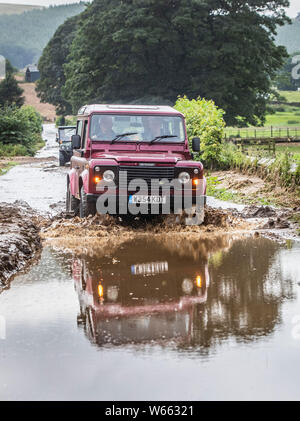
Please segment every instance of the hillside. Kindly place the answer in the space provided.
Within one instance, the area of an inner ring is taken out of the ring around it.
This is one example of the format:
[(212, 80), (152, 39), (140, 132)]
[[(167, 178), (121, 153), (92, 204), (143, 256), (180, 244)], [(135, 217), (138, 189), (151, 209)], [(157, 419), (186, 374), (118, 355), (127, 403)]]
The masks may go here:
[(29, 64), (37, 63), (42, 51), (58, 27), (68, 18), (78, 14), (84, 10), (85, 6), (83, 2), (79, 3), (59, 6), (51, 6), (48, 8), (37, 9), (25, 12), (21, 14), (5, 15), (0, 15), (0, 54), (9, 59), (15, 67), (22, 68)]
[(5, 3), (0, 3), (0, 15), (6, 14), (4, 15), (20, 14), (24, 13), (24, 12), (42, 8), (42, 6), (26, 5), (11, 4)]
[(30, 105), (34, 107), (42, 116), (44, 120), (53, 122), (55, 119), (56, 115), (55, 108), (53, 105), (46, 103), (41, 103), (40, 99), (37, 96), (35, 89), (35, 83), (23, 83), (21, 86), (24, 91), (23, 95), (25, 98), (25, 105)]
[(295, 19), (294, 19), (291, 25), (286, 25), (278, 29), (278, 35), (276, 39), (276, 44), (285, 46), (290, 54), (300, 51), (300, 19), (299, 17)]

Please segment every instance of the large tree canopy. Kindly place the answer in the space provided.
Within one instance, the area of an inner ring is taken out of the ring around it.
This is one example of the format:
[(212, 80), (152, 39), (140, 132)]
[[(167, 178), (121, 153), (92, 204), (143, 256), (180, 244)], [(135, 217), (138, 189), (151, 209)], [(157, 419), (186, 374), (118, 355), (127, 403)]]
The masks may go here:
[(44, 50), (38, 65), (41, 77), (37, 84), (37, 92), (43, 103), (44, 102), (49, 102), (55, 106), (57, 114), (62, 115), (66, 115), (72, 113), (72, 108), (68, 101), (64, 100), (61, 93), (62, 88), (66, 82), (63, 66), (69, 53), (71, 44), (75, 36), (76, 30), (77, 28), (78, 16), (67, 19), (65, 23), (59, 27), (50, 41)]
[(286, 58), (285, 48), (275, 46), (274, 41), (277, 26), (285, 23), (287, 19), (283, 8), (288, 6), (288, 0), (121, 0), (95, 0), (80, 16), (76, 35), (72, 43), (68, 60), (64, 67), (66, 81), (63, 91), (64, 98), (71, 103), (75, 112), (83, 103), (102, 102), (149, 102), (149, 98), (174, 103), (178, 95), (186, 95), (190, 98), (203, 97), (213, 100), (226, 111), (226, 119), (229, 124), (256, 123), (263, 121), (266, 110), (266, 100), (271, 90), (271, 80)]

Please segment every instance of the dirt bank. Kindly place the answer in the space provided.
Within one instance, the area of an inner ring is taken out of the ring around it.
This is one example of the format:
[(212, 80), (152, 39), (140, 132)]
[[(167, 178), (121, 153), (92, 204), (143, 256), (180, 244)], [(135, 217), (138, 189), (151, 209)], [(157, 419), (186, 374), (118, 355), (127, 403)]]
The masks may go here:
[(40, 158), (28, 156), (17, 156), (13, 157), (10, 157), (0, 158), (0, 168), (3, 168), (12, 162), (22, 165), (28, 164), (39, 163), (56, 161), (57, 159), (54, 157)]
[(295, 212), (289, 209), (276, 210), (267, 206), (248, 206), (243, 211), (218, 209), (207, 207), (204, 224), (200, 226), (186, 226), (184, 217), (179, 221), (175, 221), (175, 216), (159, 217), (149, 219), (139, 218), (123, 219), (119, 217), (99, 216), (84, 218), (74, 217), (68, 214), (62, 213), (51, 218), (43, 218), (39, 216), (24, 202), (16, 202), (12, 204), (0, 203), (0, 290), (17, 271), (24, 269), (29, 262), (41, 248), (41, 239), (57, 248), (80, 254), (84, 253), (102, 255), (108, 255), (125, 242), (130, 239), (145, 235), (160, 236), (166, 241), (177, 246), (192, 247), (191, 252), (195, 249), (194, 245), (204, 239), (210, 239), (226, 235), (233, 238), (237, 235), (249, 234), (269, 236), (277, 240), (285, 236), (291, 238), (296, 236), (295, 225), (291, 218)]
[(220, 171), (214, 172), (210, 175), (218, 179), (217, 189), (225, 189), (226, 192), (234, 193), (234, 201), (237, 201), (241, 203), (252, 204), (272, 204), (278, 206), (291, 207), (289, 208), (300, 207), (300, 198), (295, 191), (289, 191), (289, 190), (279, 186), (276, 182), (267, 181), (255, 175), (244, 174), (237, 171), (230, 170), (228, 171)]
[(34, 107), (42, 116), (46, 121), (49, 121), (54, 122), (56, 117), (56, 113), (55, 108), (54, 106), (48, 103), (42, 103), (38, 97), (35, 89), (37, 84), (33, 83), (23, 83), (19, 85), (24, 91), (23, 97), (24, 95), (25, 99), (25, 105), (30, 105)]
[(0, 291), (14, 274), (20, 270), (25, 268), (29, 261), (35, 257), (37, 253), (41, 248), (41, 240), (39, 234), (38, 219), (32, 209), (24, 202), (17, 201), (13, 204), (0, 203)]

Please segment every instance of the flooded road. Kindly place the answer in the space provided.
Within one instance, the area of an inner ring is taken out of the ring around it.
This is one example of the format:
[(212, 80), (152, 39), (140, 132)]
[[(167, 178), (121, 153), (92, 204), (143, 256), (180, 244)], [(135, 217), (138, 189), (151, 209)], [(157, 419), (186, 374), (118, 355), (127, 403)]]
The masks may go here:
[(300, 285), (300, 246), (298, 242), (286, 247), (262, 238), (222, 236), (213, 240), (195, 240), (183, 247), (178, 236), (173, 242), (159, 236), (140, 236), (124, 243), (112, 251), (108, 248), (94, 254), (92, 249), (73, 255), (59, 252), (48, 246), (44, 248), (40, 261), (28, 273), (16, 277), (10, 287), (0, 295), (0, 313), (6, 324), (5, 339), (0, 339), (0, 399), (13, 399), (128, 400), (133, 399), (186, 400), (225, 399), (300, 399)]
[[(66, 175), (67, 169), (63, 167), (58, 167), (58, 147), (55, 138), (56, 130), (54, 124), (44, 125), (43, 138), (47, 140), (46, 146), (37, 153), (36, 158), (43, 158), (43, 161), (36, 160), (36, 162), (24, 165), (17, 165), (4, 175), (0, 177), (0, 183), (1, 201), (5, 202), (12, 203), (16, 200), (21, 200), (25, 201), (34, 209), (43, 214), (53, 213), (52, 206), (59, 202), (64, 200), (66, 188)], [(48, 163), (46, 158), (49, 158)]]

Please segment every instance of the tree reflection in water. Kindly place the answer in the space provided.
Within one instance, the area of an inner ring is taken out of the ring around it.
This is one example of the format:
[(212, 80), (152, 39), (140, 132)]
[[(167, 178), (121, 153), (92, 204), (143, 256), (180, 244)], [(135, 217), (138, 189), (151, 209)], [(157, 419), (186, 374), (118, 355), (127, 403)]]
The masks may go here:
[(283, 299), (293, 299), (292, 283), (283, 280), (280, 271), (272, 264), (280, 245), (263, 238), (219, 236), (203, 239), (178, 237), (174, 236), (151, 237), (147, 236), (126, 242), (113, 252), (113, 256), (103, 255), (99, 257), (87, 254), (73, 259), (73, 275), (81, 309), (77, 322), (84, 330), (90, 341), (99, 346), (110, 346), (151, 344), (172, 347), (182, 351), (189, 350), (205, 355), (211, 353), (219, 343), (230, 338), (243, 342), (252, 341), (271, 334), (276, 325), (280, 323), (280, 307)]

